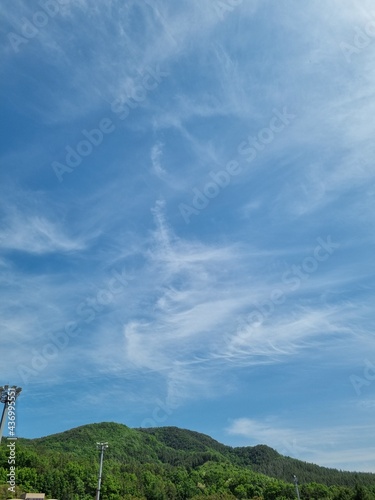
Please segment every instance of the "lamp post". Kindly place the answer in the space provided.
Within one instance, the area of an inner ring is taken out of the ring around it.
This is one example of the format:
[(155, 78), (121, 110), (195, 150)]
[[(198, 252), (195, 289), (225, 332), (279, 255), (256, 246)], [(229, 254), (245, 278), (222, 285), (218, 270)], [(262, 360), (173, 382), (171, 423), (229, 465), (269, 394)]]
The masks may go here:
[(296, 475), (293, 475), (294, 484), (295, 484), (296, 493), (298, 500), (300, 500), (300, 497), (298, 485), (298, 480)]
[(98, 484), (96, 496), (96, 500), (100, 500), (100, 494), (102, 475), (103, 461), (104, 455), (104, 451), (108, 448), (108, 444), (109, 443), (106, 442), (102, 443), (96, 443), (98, 449), (102, 450), (101, 451), (100, 458), (100, 462), (98, 478)]
[(0, 444), (2, 437), (4, 428), (7, 415), (7, 409), (10, 403), (14, 404), (18, 396), (22, 390), (22, 388), (15, 386), (4, 385), (6, 386), (0, 386), (0, 402), (4, 404), (4, 407), (2, 413), (0, 424)]

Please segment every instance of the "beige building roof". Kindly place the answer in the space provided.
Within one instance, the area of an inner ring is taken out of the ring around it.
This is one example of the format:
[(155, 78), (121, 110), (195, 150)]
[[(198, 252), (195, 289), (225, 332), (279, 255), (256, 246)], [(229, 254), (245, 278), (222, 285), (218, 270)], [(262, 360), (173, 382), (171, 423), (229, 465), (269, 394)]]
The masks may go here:
[(46, 499), (44, 493), (28, 493), (22, 495), (22, 498), (18, 499), (17, 498), (9, 499), (7, 500), (58, 500), (56, 499)]
[(45, 500), (45, 494), (43, 493), (27, 493), (24, 495), (22, 495), (24, 500)]

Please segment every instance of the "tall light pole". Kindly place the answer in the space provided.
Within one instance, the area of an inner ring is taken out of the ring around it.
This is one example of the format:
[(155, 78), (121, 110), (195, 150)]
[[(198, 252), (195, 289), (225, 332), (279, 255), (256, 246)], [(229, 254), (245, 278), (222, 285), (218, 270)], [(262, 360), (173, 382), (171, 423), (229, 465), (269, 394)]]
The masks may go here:
[(7, 417), (7, 409), (10, 404), (14, 404), (18, 396), (22, 390), (22, 388), (15, 386), (4, 385), (6, 386), (0, 386), (0, 402), (4, 404), (4, 407), (2, 413), (0, 424), (0, 444), (2, 437), (4, 428)]
[(300, 497), (298, 485), (298, 480), (296, 475), (293, 475), (294, 484), (295, 484), (296, 493), (298, 500), (300, 500)]
[(96, 496), (96, 500), (100, 500), (100, 493), (101, 487), (102, 473), (103, 463), (104, 451), (108, 448), (108, 444), (109, 443), (106, 442), (102, 443), (96, 443), (97, 445), (97, 449), (101, 449), (100, 460), (100, 464), (98, 478), (98, 484)]

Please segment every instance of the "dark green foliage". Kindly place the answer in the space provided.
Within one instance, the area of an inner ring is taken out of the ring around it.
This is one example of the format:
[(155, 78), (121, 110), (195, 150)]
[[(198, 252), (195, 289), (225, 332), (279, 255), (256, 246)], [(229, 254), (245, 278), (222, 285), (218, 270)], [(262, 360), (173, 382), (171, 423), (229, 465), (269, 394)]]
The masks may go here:
[(259, 445), (252, 447), (234, 448), (233, 452), (240, 460), (240, 465), (245, 466), (249, 466), (256, 471), (289, 482), (294, 474), (297, 476), (300, 483), (316, 482), (325, 484), (329, 486), (338, 485), (354, 488), (358, 481), (362, 484), (375, 486), (375, 474), (367, 473), (360, 473), (348, 472), (319, 466), (281, 455), (271, 448), (264, 445)]
[[(149, 429), (131, 429), (121, 424), (103, 423), (79, 427), (63, 433), (32, 440), (19, 439), (17, 443), (17, 496), (23, 491), (44, 491), (48, 496), (62, 500), (88, 500), (95, 497), (99, 457), (94, 443), (105, 440), (110, 444), (105, 454), (101, 500), (185, 500), (189, 499), (224, 500), (242, 499), (273, 500), (296, 499), (294, 486), (291, 482), (292, 474), (297, 474), (300, 484), (301, 500), (313, 499), (346, 500), (375, 500), (375, 474), (349, 473), (321, 467), (285, 457), (265, 445), (242, 448), (230, 448), (205, 435), (172, 427)], [(0, 447), (0, 500), (10, 497), (6, 484), (8, 470), (6, 446)]]
[(155, 436), (159, 442), (163, 443), (167, 446), (179, 450), (198, 452), (215, 451), (224, 455), (229, 452), (231, 448), (220, 443), (209, 436), (197, 432), (175, 427), (162, 427), (158, 428), (142, 428), (137, 430)]

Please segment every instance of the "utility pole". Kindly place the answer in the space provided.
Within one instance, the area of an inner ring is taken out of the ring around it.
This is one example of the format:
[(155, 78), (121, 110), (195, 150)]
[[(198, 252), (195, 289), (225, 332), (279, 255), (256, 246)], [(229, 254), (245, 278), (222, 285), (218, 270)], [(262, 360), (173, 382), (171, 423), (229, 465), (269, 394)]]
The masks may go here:
[(297, 499), (300, 500), (300, 497), (298, 485), (298, 480), (296, 475), (293, 475), (293, 478), (295, 486), (296, 491)]
[[(22, 388), (15, 386), (4, 385), (6, 386), (0, 386), (0, 402), (4, 404), (4, 406), (1, 417), (0, 424), (0, 444), (1, 442), (4, 428), (7, 417), (7, 410), (9, 405), (15, 405), (15, 401), (22, 390)], [(12, 418), (14, 419), (15, 415), (13, 414)]]
[(104, 452), (108, 447), (108, 443), (106, 442), (104, 443), (96, 443), (97, 447), (97, 449), (101, 450), (100, 458), (100, 462), (98, 478), (98, 484), (96, 496), (96, 500), (100, 500), (100, 494), (101, 486), (102, 474), (103, 464)]

